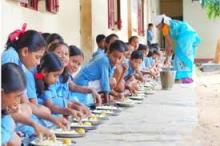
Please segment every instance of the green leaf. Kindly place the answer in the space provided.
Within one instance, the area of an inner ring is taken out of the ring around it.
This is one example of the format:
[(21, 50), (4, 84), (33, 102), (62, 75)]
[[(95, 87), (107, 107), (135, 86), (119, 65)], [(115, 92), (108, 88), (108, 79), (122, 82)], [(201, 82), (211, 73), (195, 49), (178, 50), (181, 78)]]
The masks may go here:
[(215, 19), (215, 18), (220, 16), (220, 0), (200, 0), (200, 3), (203, 9), (204, 8), (206, 10), (207, 14), (210, 19)]

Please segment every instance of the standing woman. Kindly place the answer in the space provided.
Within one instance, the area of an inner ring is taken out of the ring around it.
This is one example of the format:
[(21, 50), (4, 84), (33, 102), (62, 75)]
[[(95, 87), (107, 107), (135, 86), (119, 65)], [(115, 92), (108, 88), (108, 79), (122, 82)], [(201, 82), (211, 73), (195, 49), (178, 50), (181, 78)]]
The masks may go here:
[(195, 31), (188, 23), (181, 21), (174, 20), (169, 17), (165, 15), (159, 15), (155, 18), (154, 22), (157, 28), (161, 30), (163, 35), (165, 38), (166, 45), (165, 47), (167, 55), (170, 56), (172, 55), (172, 43), (174, 42), (176, 43), (175, 50), (174, 64), (174, 68), (177, 72), (176, 73), (176, 78), (175, 78), (177, 83), (192, 83), (193, 81), (192, 76), (194, 59), (196, 54), (198, 44), (200, 43), (200, 39), (198, 35)]

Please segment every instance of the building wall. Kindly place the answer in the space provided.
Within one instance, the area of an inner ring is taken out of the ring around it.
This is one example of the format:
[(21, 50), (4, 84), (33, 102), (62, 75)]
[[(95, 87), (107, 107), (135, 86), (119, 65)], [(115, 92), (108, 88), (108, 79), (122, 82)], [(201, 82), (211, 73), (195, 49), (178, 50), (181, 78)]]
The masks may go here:
[(46, 12), (45, 13), (43, 2), (45, 1), (40, 1), (40, 4), (41, 8), (40, 12), (25, 8), (20, 6), (20, 4), (14, 0), (1, 0), (2, 8), (1, 12), (2, 12), (1, 16), (2, 20), (2, 28), (3, 28), (1, 33), (2, 37), (2, 43), (6, 42), (8, 34), (14, 30), (20, 28), (25, 21), (28, 25), (27, 28), (30, 29), (35, 29), (41, 32), (56, 32), (60, 34), (64, 37), (66, 42), (70, 44), (80, 45), (80, 21), (79, 0), (61, 0), (60, 3), (60, 7), (59, 11), (56, 15)]
[(200, 2), (192, 2), (192, 0), (183, 0), (183, 12), (184, 20), (188, 22), (198, 33), (200, 36), (202, 40), (201, 44), (199, 46), (197, 54), (197, 58), (213, 58), (215, 54), (215, 52), (217, 41), (220, 37), (220, 27), (219, 29), (220, 23), (220, 18), (216, 18), (215, 20), (209, 20), (206, 14), (206, 11), (202, 9), (199, 3)]
[[(55, 32), (61, 34), (64, 38), (67, 43), (76, 45), (80, 47), (80, 26), (81, 28), (80, 19), (80, 0), (60, 0), (60, 7), (59, 11), (56, 15), (46, 12), (44, 5), (44, 1), (40, 1), (40, 11), (35, 11), (27, 8), (21, 7), (19, 3), (14, 0), (1, 0), (2, 8), (2, 12), (1, 16), (2, 20), (2, 33), (1, 31), (2, 39), (1, 48), (3, 48), (3, 43), (5, 43), (7, 39), (8, 34), (14, 30), (20, 28), (25, 21), (28, 25), (28, 29), (35, 29), (41, 32)], [(122, 40), (126, 42), (128, 41), (128, 0), (121, 0), (121, 6), (122, 30), (112, 30), (108, 29), (108, 0), (101, 0), (97, 2), (97, 0), (91, 0), (92, 22), (92, 49), (89, 50), (95, 51), (97, 47), (95, 41), (96, 35), (102, 33), (106, 35), (112, 33), (116, 33), (120, 38)], [(159, 0), (145, 0), (145, 11), (144, 18), (145, 16), (144, 25), (147, 29), (147, 23), (151, 22), (151, 18), (152, 18), (159, 13)], [(144, 36), (139, 38), (143, 44), (146, 42), (146, 36)], [(131, 34), (136, 36), (136, 33), (132, 31)], [(136, 23), (133, 19), (131, 23)]]

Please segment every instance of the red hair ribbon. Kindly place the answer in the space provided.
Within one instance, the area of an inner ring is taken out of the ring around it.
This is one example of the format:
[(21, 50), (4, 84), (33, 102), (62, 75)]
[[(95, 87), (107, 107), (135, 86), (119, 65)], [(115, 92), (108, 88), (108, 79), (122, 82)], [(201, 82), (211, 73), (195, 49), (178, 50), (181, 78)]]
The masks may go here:
[(42, 80), (44, 78), (44, 74), (42, 73), (36, 73), (35, 75), (35, 79), (40, 80)]
[(9, 36), (10, 41), (14, 41), (21, 37), (26, 31), (27, 24), (25, 22), (22, 26), (21, 30), (19, 29), (16, 30), (12, 32)]

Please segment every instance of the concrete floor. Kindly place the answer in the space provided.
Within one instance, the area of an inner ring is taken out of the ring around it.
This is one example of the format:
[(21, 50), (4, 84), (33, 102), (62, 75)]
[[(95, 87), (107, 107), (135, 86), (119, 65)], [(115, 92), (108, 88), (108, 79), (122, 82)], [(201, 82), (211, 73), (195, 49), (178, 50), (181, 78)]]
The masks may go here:
[[(103, 124), (99, 126), (97, 130), (89, 131), (84, 138), (75, 139), (77, 143), (76, 146), (143, 146), (191, 146), (187, 142), (192, 136), (193, 129), (197, 126), (198, 122), (197, 115), (196, 98), (196, 94), (193, 85), (175, 85), (173, 89), (168, 91), (159, 90), (153, 95), (148, 95), (142, 104), (138, 104), (134, 107), (125, 109), (121, 112), (119, 116), (114, 117), (110, 117), (110, 119)], [(199, 142), (194, 142), (193, 146), (199, 146)]]

